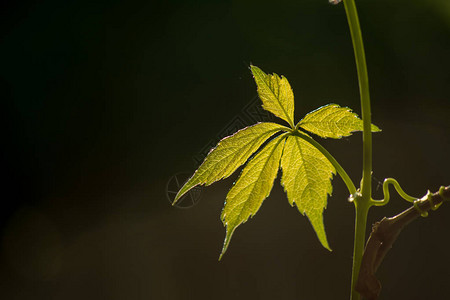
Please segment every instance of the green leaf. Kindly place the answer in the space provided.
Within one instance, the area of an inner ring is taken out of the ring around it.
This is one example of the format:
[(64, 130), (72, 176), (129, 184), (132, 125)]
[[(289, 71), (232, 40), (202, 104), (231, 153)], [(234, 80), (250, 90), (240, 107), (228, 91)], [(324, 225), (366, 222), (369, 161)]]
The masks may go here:
[(226, 237), (219, 261), (227, 249), (231, 238), (236, 228), (241, 224), (247, 221), (249, 217), (255, 215), (263, 201), (269, 195), (278, 172), (280, 160), (282, 154), (285, 136), (284, 134), (275, 138), (271, 141), (250, 160), (243, 170), (239, 178), (229, 192), (227, 196), (225, 206), (222, 212), (221, 218), (226, 228)]
[(336, 172), (334, 167), (324, 155), (316, 148), (308, 142), (297, 136), (289, 136), (286, 141), (283, 154), (281, 161), (282, 174), (281, 183), (286, 191), (289, 203), (293, 206), (295, 204), (300, 212), (307, 215), (320, 241), (325, 248), (331, 251), (327, 241), (326, 235), (323, 222), (323, 210), (326, 208), (328, 195), (331, 195), (332, 191), (331, 178)]
[(288, 122), (294, 128), (293, 115), (294, 117), (294, 97), (293, 92), (288, 81), (284, 76), (280, 78), (277, 74), (269, 75), (265, 74), (262, 70), (255, 66), (250, 66), (258, 89), (258, 93), (263, 103), (263, 108), (268, 111), (272, 112), (275, 115)]
[(221, 140), (215, 148), (211, 150), (201, 165), (187, 182), (183, 186), (177, 194), (173, 203), (174, 204), (188, 191), (192, 188), (200, 184), (204, 184), (209, 185), (219, 180), (229, 176), (240, 166), (245, 163), (252, 154), (272, 135), (285, 127), (275, 123), (265, 122), (253, 125), (240, 130), (234, 134)]
[[(346, 136), (350, 136), (355, 131), (363, 131), (363, 122), (356, 114), (352, 112), (350, 108), (344, 107), (334, 104), (329, 104), (319, 108), (307, 114), (297, 125), (302, 128), (321, 137), (338, 139)], [(378, 127), (372, 124), (371, 127), (372, 132), (376, 132), (381, 131)]]

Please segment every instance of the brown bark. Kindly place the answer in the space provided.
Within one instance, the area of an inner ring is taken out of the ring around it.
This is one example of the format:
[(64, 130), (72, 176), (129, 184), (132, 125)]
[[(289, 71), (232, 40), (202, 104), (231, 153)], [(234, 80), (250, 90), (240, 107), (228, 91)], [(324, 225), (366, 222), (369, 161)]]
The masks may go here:
[(375, 223), (372, 228), (372, 231), (366, 245), (362, 260), (358, 278), (355, 289), (365, 298), (369, 300), (376, 300), (381, 290), (381, 284), (375, 276), (377, 270), (387, 253), (391, 249), (393, 244), (405, 226), (422, 215), (426, 216), (430, 210), (435, 210), (445, 200), (450, 200), (450, 186), (442, 187), (437, 193), (429, 193), (419, 200), (413, 206), (393, 217), (389, 218), (384, 218), (380, 221)]

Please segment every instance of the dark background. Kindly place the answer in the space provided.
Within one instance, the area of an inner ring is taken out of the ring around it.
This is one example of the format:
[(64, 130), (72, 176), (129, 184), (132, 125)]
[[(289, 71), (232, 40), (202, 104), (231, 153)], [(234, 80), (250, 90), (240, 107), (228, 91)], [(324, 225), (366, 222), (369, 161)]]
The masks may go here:
[[(217, 262), (225, 232), (219, 217), (226, 193), (237, 175), (204, 189), (199, 204), (187, 210), (172, 208), (166, 196), (166, 183), (175, 173), (195, 171), (193, 159), (257, 94), (248, 66), (251, 62), (266, 71), (286, 75), (296, 95), (296, 118), (330, 101), (360, 111), (354, 59), (343, 5), (329, 5), (326, 0), (264, 1), (11, 1), (1, 4), (0, 76), (3, 134), (1, 151), (2, 189), (0, 216), (0, 299), (347, 299), (350, 285), (354, 210), (346, 200), (348, 193), (340, 178), (334, 179), (334, 191), (324, 216), (332, 253), (322, 249), (307, 219), (290, 207), (277, 179), (273, 190), (256, 217), (239, 228), (223, 261)], [(420, 196), (450, 183), (449, 137), (450, 87), (450, 6), (448, 0), (362, 0), (358, 2), (371, 82), (373, 122), (384, 130), (374, 136), (374, 196), (382, 198), (378, 183), (387, 177), (396, 177), (409, 194)], [(450, 255), (450, 209), (444, 204), (438, 211), (411, 224), (400, 237), (378, 272), (383, 287), (381, 299), (438, 299), (450, 295)], [(321, 140), (357, 183), (361, 173), (361, 133), (340, 141)], [(396, 214), (410, 205), (396, 195), (388, 206), (370, 211), (370, 222)]]

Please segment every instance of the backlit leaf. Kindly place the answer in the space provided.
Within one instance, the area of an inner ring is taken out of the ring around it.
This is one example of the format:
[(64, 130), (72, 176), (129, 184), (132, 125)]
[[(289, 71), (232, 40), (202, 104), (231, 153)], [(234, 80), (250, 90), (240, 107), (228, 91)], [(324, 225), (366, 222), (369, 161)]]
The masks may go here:
[[(307, 114), (297, 125), (302, 128), (321, 137), (328, 138), (334, 138), (338, 139), (346, 136), (350, 136), (354, 131), (363, 131), (363, 121), (347, 107), (341, 107), (335, 104), (329, 104), (319, 108)], [(382, 131), (378, 127), (372, 124), (371, 127), (372, 132)]]
[(320, 241), (325, 248), (331, 250), (328, 244), (324, 227), (323, 218), (323, 210), (326, 208), (328, 195), (331, 195), (332, 191), (331, 179), (335, 172), (335, 168), (323, 154), (308, 142), (297, 136), (289, 136), (286, 141), (283, 154), (281, 161), (282, 175), (281, 182), (287, 194), (288, 200), (291, 205), (295, 204), (300, 212), (307, 215)]
[(204, 184), (209, 185), (219, 180), (229, 176), (239, 167), (246, 162), (251, 155), (271, 136), (276, 132), (286, 127), (275, 123), (265, 122), (253, 125), (240, 130), (234, 134), (221, 140), (215, 148), (211, 150), (201, 165), (194, 174), (183, 186), (177, 194), (174, 203), (193, 187)]
[[(238, 167), (248, 161), (238, 179), (228, 193), (221, 218), (226, 228), (226, 235), (220, 259), (226, 252), (233, 234), (237, 227), (256, 214), (265, 198), (269, 195), (280, 166), (282, 170), (281, 181), (291, 206), (295, 205), (302, 214), (307, 216), (322, 245), (331, 252), (326, 236), (323, 219), (323, 212), (327, 205), (328, 196), (332, 193), (331, 179), (336, 172), (335, 166), (350, 189), (355, 189), (352, 182), (349, 186), (349, 178), (334, 159), (319, 145), (303, 132), (297, 130), (300, 128), (325, 138), (340, 138), (351, 135), (355, 131), (363, 131), (363, 121), (348, 108), (333, 104), (326, 105), (308, 114), (294, 127), (294, 99), (293, 92), (286, 78), (265, 73), (257, 67), (251, 66), (252, 71), (264, 109), (289, 123), (292, 128), (273, 123), (260, 123), (243, 129), (232, 135), (221, 140), (216, 147), (212, 149), (202, 164), (190, 179), (185, 183), (176, 196), (174, 203), (189, 190), (197, 185), (209, 185), (232, 174)], [(279, 131), (285, 131), (278, 136), (264, 143)], [(372, 132), (381, 131), (377, 126), (371, 125)]]
[(245, 222), (258, 211), (264, 199), (268, 197), (278, 172), (280, 160), (283, 149), (285, 134), (275, 138), (271, 141), (250, 160), (241, 173), (239, 178), (229, 192), (227, 196), (225, 206), (222, 212), (221, 218), (226, 228), (226, 236), (221, 256), (226, 252), (231, 238), (236, 228), (241, 224)]
[(294, 128), (293, 115), (294, 117), (294, 97), (293, 92), (288, 81), (284, 76), (280, 77), (276, 74), (271, 75), (269, 74), (265, 74), (262, 70), (255, 66), (251, 66), (251, 70), (253, 74), (256, 83), (259, 96), (262, 100), (264, 109), (271, 112), (275, 115), (288, 122)]

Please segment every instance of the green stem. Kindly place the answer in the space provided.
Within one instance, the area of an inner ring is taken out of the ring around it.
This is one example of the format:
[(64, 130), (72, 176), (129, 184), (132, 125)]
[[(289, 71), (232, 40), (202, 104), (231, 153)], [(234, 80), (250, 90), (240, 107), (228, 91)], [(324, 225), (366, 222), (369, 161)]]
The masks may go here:
[(360, 294), (354, 290), (357, 282), (358, 277), (365, 246), (365, 238), (367, 219), (368, 212), (371, 204), (367, 203), (360, 195), (360, 198), (354, 199), (356, 213), (355, 226), (354, 244), (353, 263), (352, 269), (351, 292), (351, 300), (357, 300), (361, 299)]
[(360, 295), (354, 289), (358, 276), (365, 243), (365, 234), (367, 219), (367, 214), (371, 204), (371, 184), (372, 162), (372, 147), (371, 124), (370, 99), (368, 75), (365, 56), (364, 48), (357, 10), (354, 0), (344, 0), (344, 4), (350, 30), (354, 51), (356, 63), (359, 84), (363, 125), (363, 176), (361, 186), (361, 196), (355, 199), (356, 218), (355, 225), (355, 234), (352, 275), (351, 296), (351, 300), (360, 300)]
[(356, 63), (359, 84), (361, 104), (363, 124), (363, 180), (361, 190), (364, 199), (370, 199), (371, 195), (371, 183), (372, 161), (372, 147), (371, 124), (371, 114), (370, 99), (368, 75), (362, 36), (357, 11), (354, 0), (344, 0), (344, 3), (351, 34), (353, 45)]

